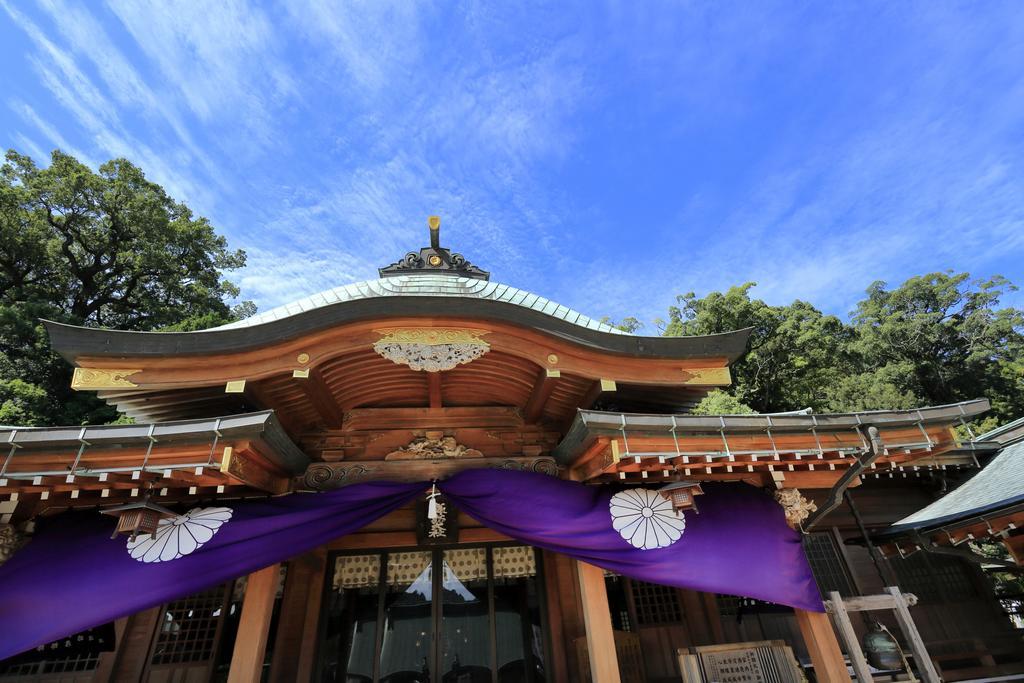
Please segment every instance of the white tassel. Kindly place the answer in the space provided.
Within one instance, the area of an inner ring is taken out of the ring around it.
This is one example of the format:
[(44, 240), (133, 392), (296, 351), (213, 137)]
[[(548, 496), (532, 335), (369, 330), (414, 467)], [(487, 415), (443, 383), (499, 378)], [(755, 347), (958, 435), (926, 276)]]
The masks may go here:
[(436, 499), (439, 494), (436, 489), (436, 485), (432, 485), (432, 489), (430, 494), (428, 494), (428, 506), (427, 517), (432, 520), (437, 518), (438, 514), (437, 509), (437, 503)]

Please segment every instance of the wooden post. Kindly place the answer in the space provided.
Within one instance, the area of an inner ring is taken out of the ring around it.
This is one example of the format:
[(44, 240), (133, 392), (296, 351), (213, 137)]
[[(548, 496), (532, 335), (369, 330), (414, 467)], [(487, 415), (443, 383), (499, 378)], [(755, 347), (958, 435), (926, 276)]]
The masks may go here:
[(850, 678), (844, 657), (827, 614), (795, 609), (795, 617), (813, 664), (817, 680), (823, 683), (850, 683)]
[(906, 600), (898, 587), (894, 586), (887, 586), (884, 590), (894, 597), (896, 618), (912, 649), (916, 666), (925, 683), (940, 683), (941, 679), (926, 649), (923, 641), (914, 623), (909, 611)]
[(840, 593), (833, 591), (829, 593), (830, 611), (853, 667), (858, 681), (870, 683), (873, 679), (870, 669), (862, 651), (843, 599)]
[(620, 678), (610, 612), (604, 577), (604, 571), (600, 568), (577, 560), (577, 571), (579, 580), (591, 674), (592, 683), (620, 683)]
[(238, 629), (229, 670), (228, 683), (260, 683), (270, 623), (279, 579), (280, 564), (275, 564), (249, 574)]

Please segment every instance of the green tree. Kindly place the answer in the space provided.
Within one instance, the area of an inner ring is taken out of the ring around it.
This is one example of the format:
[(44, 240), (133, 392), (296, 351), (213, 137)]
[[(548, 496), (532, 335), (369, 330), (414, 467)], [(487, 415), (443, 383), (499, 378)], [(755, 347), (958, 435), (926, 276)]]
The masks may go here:
[[(871, 285), (848, 322), (823, 314), (807, 302), (797, 300), (786, 306), (772, 306), (751, 297), (753, 282), (698, 298), (693, 292), (677, 297), (677, 305), (670, 307), (668, 323), (662, 323), (666, 335), (712, 334), (751, 327), (747, 353), (733, 366), (734, 383), (729, 392), (738, 402), (760, 412), (775, 412), (810, 407), (817, 411), (837, 412), (908, 408), (986, 397), (992, 401), (993, 412), (977, 430), (1024, 415), (1024, 310), (1000, 306), (1001, 299), (1016, 288), (1006, 279), (998, 276), (985, 280), (972, 280), (969, 274), (949, 272), (912, 277), (894, 290), (881, 281)], [(711, 413), (733, 410), (718, 396), (700, 408)]]
[(708, 395), (701, 399), (690, 413), (697, 415), (738, 415), (755, 414), (754, 410), (732, 395), (722, 390), (712, 390)]
[(95, 172), (68, 155), (55, 150), (48, 168), (40, 168), (28, 157), (9, 150), (0, 171), (0, 404), (0, 420), (30, 424), (76, 424), (114, 419), (115, 413), (92, 396), (70, 391), (70, 367), (50, 351), (40, 317), (72, 324), (136, 330), (191, 329), (232, 321), (236, 316), (227, 301), (239, 295), (236, 287), (223, 278), (223, 272), (241, 267), (246, 262), (243, 251), (231, 251), (205, 218), (195, 217), (188, 207), (168, 196), (162, 187), (146, 179), (142, 170), (122, 158), (106, 162)]
[(828, 404), (829, 390), (848, 370), (847, 346), (851, 337), (850, 329), (834, 316), (825, 315), (810, 304), (799, 300), (787, 306), (772, 306), (749, 295), (756, 283), (747, 283), (722, 293), (714, 292), (702, 298), (690, 293), (677, 297), (678, 306), (671, 306), (664, 334), (669, 336), (713, 334), (752, 327), (747, 353), (733, 365), (733, 396), (759, 413), (793, 410), (809, 407), (819, 410)]
[(928, 404), (942, 404), (985, 396), (992, 401), (994, 413), (1004, 420), (1021, 416), (1024, 408), (1024, 310), (1000, 306), (1001, 297), (1017, 288), (1000, 275), (986, 280), (972, 280), (968, 273), (945, 272), (911, 278), (895, 289), (887, 289), (885, 282), (875, 282), (867, 289), (867, 297), (859, 303), (852, 319), (856, 337), (850, 348), (865, 375), (884, 378), (893, 391)]

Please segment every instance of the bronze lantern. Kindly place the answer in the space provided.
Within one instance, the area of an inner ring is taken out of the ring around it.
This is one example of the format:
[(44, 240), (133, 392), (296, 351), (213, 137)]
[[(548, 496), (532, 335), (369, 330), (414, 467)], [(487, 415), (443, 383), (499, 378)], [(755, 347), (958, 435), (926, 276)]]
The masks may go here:
[(659, 489), (660, 494), (670, 501), (674, 511), (678, 514), (691, 509), (699, 513), (694, 496), (704, 494), (698, 482), (683, 482), (674, 482), (664, 486)]
[(119, 533), (127, 535), (134, 541), (139, 534), (149, 534), (155, 538), (160, 521), (164, 518), (176, 517), (177, 513), (150, 501), (147, 495), (143, 500), (101, 511), (104, 514), (115, 516), (118, 518), (117, 526), (111, 538), (115, 538)]

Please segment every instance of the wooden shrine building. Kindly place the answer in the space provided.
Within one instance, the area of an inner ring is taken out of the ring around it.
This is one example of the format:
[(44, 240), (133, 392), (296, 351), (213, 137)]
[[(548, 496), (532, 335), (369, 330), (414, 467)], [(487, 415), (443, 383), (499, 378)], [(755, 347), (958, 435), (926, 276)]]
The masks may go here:
[[(895, 584), (920, 599), (913, 612), (930, 654), (948, 679), (1024, 670), (1019, 636), (978, 566), (955, 557), (920, 553), (901, 560), (846, 541), (885, 527), (934, 500), (944, 476), (978, 467), (976, 447), (958, 442), (953, 429), (988, 409), (986, 400), (915, 410), (836, 415), (695, 416), (688, 412), (708, 391), (730, 385), (730, 365), (744, 353), (749, 330), (699, 337), (633, 336), (534, 294), (489, 280), (489, 274), (440, 245), (435, 222), (430, 245), (382, 269), (377, 280), (345, 285), (235, 323), (200, 332), (129, 332), (46, 323), (52, 346), (74, 366), (74, 389), (93, 392), (134, 420), (134, 425), (0, 429), (0, 561), (31, 547), (35, 526), (66, 511), (100, 513), (145, 499), (177, 513), (196, 506), (343, 489), (356, 483), (440, 481), (467, 469), (527, 470), (593, 486), (662, 488), (675, 482), (753, 487), (774, 493), (796, 529), (821, 590), (861, 596)], [(451, 511), (443, 543), (431, 537), (426, 500), (416, 500), (357, 531), (271, 566), (113, 621), (105, 648), (58, 648), (0, 663), (0, 681), (343, 681), (354, 683), (521, 681), (680, 681), (678, 650), (740, 642), (783, 640), (818, 681), (851, 680), (828, 615), (724, 594), (704, 593), (633, 580), (554, 552), (520, 544), (460, 511)], [(449, 589), (479, 596), (471, 610), (451, 619), (438, 602)], [(430, 589), (411, 591), (429, 566), (441, 567)], [(441, 642), (467, 642), (454, 656)]]

